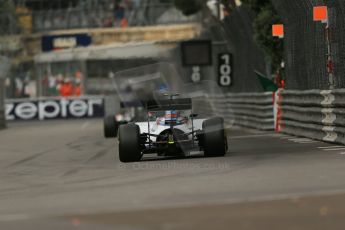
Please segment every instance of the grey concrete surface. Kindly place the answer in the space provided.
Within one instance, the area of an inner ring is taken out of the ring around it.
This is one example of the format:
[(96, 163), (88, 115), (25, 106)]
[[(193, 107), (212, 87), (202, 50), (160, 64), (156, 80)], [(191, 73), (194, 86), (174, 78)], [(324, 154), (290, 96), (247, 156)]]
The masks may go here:
[[(0, 132), (0, 229), (72, 229), (76, 227), (86, 229), (209, 229), (213, 220), (215, 229), (233, 225), (238, 229), (261, 229), (278, 225), (282, 217), (285, 229), (313, 229), (311, 224), (317, 229), (327, 223), (341, 226), (345, 213), (343, 209), (345, 189), (345, 148), (333, 146), (325, 143), (273, 133), (236, 130), (229, 131), (229, 153), (224, 157), (215, 158), (159, 159), (147, 155), (142, 162), (127, 164), (118, 161), (116, 139), (103, 139), (101, 120), (70, 120), (68, 121), (34, 122), (10, 124), (8, 129)], [(309, 201), (306, 209), (293, 202)], [(298, 228), (299, 223), (306, 228)], [(333, 206), (337, 211), (331, 212)], [(295, 209), (289, 207), (294, 204)]]

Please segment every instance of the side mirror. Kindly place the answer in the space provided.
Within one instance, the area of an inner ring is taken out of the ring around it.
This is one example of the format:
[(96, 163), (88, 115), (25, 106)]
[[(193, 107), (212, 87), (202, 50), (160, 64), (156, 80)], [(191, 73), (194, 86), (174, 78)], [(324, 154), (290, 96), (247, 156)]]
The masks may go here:
[(193, 114), (190, 114), (189, 118), (190, 116), (190, 118), (194, 118), (198, 116), (198, 114), (191, 113)]

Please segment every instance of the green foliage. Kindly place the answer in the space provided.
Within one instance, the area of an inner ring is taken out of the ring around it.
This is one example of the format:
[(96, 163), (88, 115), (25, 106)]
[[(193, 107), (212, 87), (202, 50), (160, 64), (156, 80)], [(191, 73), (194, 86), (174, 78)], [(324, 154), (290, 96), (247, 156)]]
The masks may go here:
[(10, 0), (0, 0), (0, 12), (3, 13), (13, 13), (14, 11), (14, 6), (12, 1)]
[(283, 54), (283, 41), (278, 38), (272, 37), (272, 24), (281, 23), (280, 17), (274, 8), (270, 0), (242, 0), (242, 3), (251, 10), (254, 16), (253, 28), (254, 30), (254, 38), (258, 45), (263, 49), (267, 56), (271, 59), (273, 71), (280, 69), (280, 64), (282, 60)]
[(13, 28), (17, 27), (16, 26), (16, 21), (15, 8), (12, 0), (0, 0), (0, 17), (1, 23), (0, 32), (0, 36), (2, 36), (12, 32)]
[(270, 0), (241, 0), (242, 4), (249, 8), (251, 10), (256, 14), (257, 14), (261, 11), (261, 7), (266, 6), (268, 4), (270, 4)]
[(183, 14), (187, 16), (190, 15), (197, 13), (200, 9), (201, 11), (201, 2), (198, 0), (174, 0), (174, 1), (176, 8), (177, 8), (182, 11)]

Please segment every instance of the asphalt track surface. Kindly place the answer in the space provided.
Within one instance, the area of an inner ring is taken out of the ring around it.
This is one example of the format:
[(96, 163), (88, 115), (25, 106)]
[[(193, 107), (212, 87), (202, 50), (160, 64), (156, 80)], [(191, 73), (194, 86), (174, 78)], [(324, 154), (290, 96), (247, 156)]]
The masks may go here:
[(35, 122), (11, 124), (8, 130), (0, 131), (0, 229), (36, 229), (66, 230), (73, 229), (168, 229), (325, 229), (345, 229), (345, 147), (274, 133), (234, 130), (229, 132), (229, 151), (225, 157), (205, 158), (198, 156), (185, 159), (165, 159), (148, 156), (140, 163), (123, 164), (118, 160), (116, 139), (103, 139), (101, 120), (68, 120), (70, 121)]

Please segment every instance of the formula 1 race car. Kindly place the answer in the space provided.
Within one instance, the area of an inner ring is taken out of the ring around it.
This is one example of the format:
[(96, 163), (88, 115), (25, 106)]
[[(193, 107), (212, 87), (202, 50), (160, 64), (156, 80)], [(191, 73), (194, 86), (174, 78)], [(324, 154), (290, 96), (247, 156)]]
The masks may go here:
[[(114, 138), (118, 136), (118, 130), (120, 125), (127, 124), (135, 120), (144, 120), (144, 116), (145, 118), (147, 116), (141, 111), (138, 108), (141, 108), (142, 104), (131, 104), (130, 107), (125, 107), (122, 102), (120, 105), (121, 109), (121, 111), (114, 115), (110, 115), (105, 117), (103, 121), (103, 125), (104, 135), (105, 138)], [(133, 111), (128, 111), (131, 110), (127, 108), (132, 108), (130, 109), (137, 108)]]
[(104, 137), (107, 138), (113, 138), (117, 137), (118, 133), (119, 126), (123, 124), (127, 124), (129, 121), (129, 119), (124, 119), (123, 116), (116, 115), (112, 115), (110, 116), (106, 116), (103, 121)]
[(103, 122), (104, 133), (104, 137), (108, 138), (112, 138), (117, 136), (119, 125), (118, 121), (117, 120), (115, 115), (113, 116), (108, 116), (104, 118)]
[(192, 100), (189, 98), (176, 99), (176, 95), (169, 95), (169, 99), (146, 101), (147, 117), (147, 121), (124, 124), (118, 126), (119, 156), (121, 162), (133, 162), (140, 161), (144, 154), (149, 154), (156, 153), (160, 156), (189, 156), (194, 151), (203, 151), (205, 156), (224, 156), (227, 150), (227, 141), (224, 129), (224, 123), (223, 118), (217, 117), (206, 119), (195, 119), (199, 115), (191, 113), (192, 109)]

